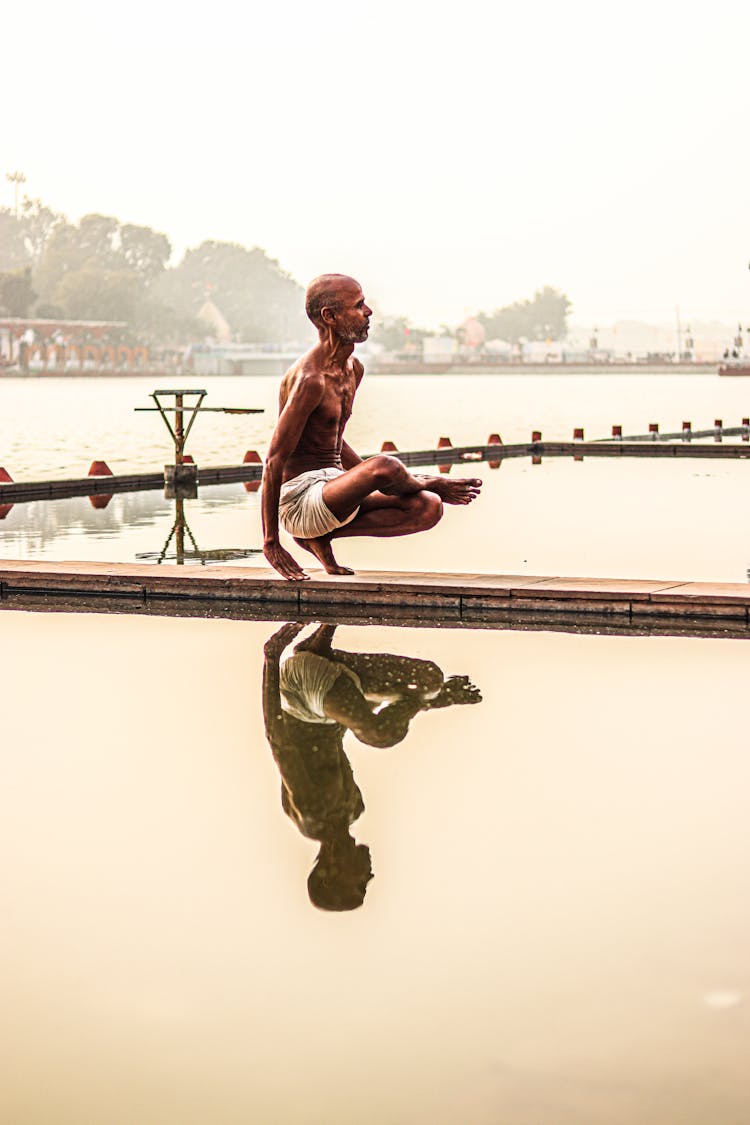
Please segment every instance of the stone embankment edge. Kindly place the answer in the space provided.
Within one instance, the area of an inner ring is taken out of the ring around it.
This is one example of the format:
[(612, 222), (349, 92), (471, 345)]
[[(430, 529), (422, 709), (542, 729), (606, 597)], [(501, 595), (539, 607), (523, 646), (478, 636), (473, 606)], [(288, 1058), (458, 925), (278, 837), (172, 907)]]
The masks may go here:
[(116, 599), (126, 613), (128, 601), (146, 602), (151, 599), (176, 599), (188, 602), (239, 603), (305, 613), (364, 613), (371, 620), (393, 621), (401, 611), (425, 611), (433, 622), (485, 622), (513, 616), (549, 615), (618, 620), (632, 624), (657, 619), (706, 621), (742, 629), (750, 627), (750, 586), (744, 584), (471, 574), (363, 572), (353, 576), (330, 576), (312, 570), (310, 581), (290, 584), (266, 568), (215, 567), (207, 568), (106, 563), (6, 561), (0, 564), (0, 598), (22, 594)]

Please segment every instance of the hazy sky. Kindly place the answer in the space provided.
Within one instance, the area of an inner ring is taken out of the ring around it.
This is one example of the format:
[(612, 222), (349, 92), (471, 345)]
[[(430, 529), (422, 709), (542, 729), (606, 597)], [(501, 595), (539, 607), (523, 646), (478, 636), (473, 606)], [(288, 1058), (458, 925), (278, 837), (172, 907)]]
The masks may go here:
[(28, 191), (75, 218), (95, 210), (166, 231), (178, 254), (207, 237), (263, 246), (302, 282), (327, 269), (354, 273), (380, 310), (435, 324), (512, 301), (545, 284), (559, 286), (573, 299), (575, 321), (609, 321), (622, 316), (671, 322), (678, 302), (686, 318), (750, 318), (750, 79), (750, 4), (592, 1), (508, 3), (470, 1), (444, 6), (421, 2), (232, 4), (59, 2), (5, 6), (0, 77), (0, 198), (9, 206), (14, 196), (5, 172), (25, 171)]

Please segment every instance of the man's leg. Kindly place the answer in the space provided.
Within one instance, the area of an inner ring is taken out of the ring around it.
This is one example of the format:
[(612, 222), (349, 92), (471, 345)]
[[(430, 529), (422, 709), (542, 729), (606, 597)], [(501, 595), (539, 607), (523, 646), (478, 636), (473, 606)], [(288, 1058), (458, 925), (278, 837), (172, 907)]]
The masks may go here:
[(335, 538), (361, 536), (394, 537), (417, 533), (434, 527), (442, 516), (443, 506), (439, 497), (433, 493), (424, 491), (401, 497), (375, 493), (365, 497), (360, 504), (358, 513), (355, 518), (345, 525), (319, 537), (307, 539), (295, 537), (297, 544), (315, 555), (329, 574), (353, 574), (353, 569), (337, 564), (330, 541)]
[(413, 476), (399, 459), (391, 456), (380, 454), (360, 463), (324, 485), (322, 496), (326, 505), (339, 520), (345, 519), (373, 493), (380, 493), (390, 497), (404, 497), (414, 495), (426, 490), (435, 493), (444, 501), (451, 504), (468, 504), (478, 495), (482, 482), (475, 478), (458, 478), (452, 479), (442, 476)]
[(378, 455), (358, 465), (325, 484), (322, 495), (326, 505), (338, 520), (345, 519), (359, 507), (358, 514), (351, 522), (323, 536), (310, 539), (294, 538), (298, 544), (313, 553), (330, 574), (351, 574), (352, 570), (336, 563), (331, 545), (332, 538), (359, 536), (394, 537), (417, 533), (434, 527), (442, 516), (443, 502), (460, 505), (470, 503), (478, 495), (482, 481), (475, 478), (461, 478), (450, 480), (444, 477), (413, 476), (398, 459), (385, 455)]

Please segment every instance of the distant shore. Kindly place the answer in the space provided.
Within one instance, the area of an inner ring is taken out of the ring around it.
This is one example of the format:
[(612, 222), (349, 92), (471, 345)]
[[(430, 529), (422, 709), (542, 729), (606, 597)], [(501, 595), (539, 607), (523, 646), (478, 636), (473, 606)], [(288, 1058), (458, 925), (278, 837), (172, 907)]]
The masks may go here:
[[(718, 374), (719, 364), (715, 362), (673, 363), (504, 363), (477, 363), (385, 362), (363, 356), (366, 372), (371, 375), (409, 376), (420, 375), (515, 375), (546, 375), (551, 376), (584, 375), (600, 376), (613, 375), (697, 375)], [(143, 370), (33, 370), (26, 372), (5, 369), (0, 372), (0, 380), (13, 378), (28, 379), (70, 378), (81, 379), (104, 378), (147, 378), (153, 380), (175, 380), (199, 382), (207, 378), (215, 378), (220, 373), (200, 373), (184, 370), (180, 372), (153, 369)], [(252, 378), (256, 376), (281, 376), (288, 368), (289, 362), (286, 357), (281, 360), (270, 355), (264, 358), (266, 362), (253, 365), (255, 369), (221, 373), (221, 377)]]
[(664, 363), (565, 363), (559, 362), (441, 363), (409, 362), (387, 363), (371, 360), (365, 364), (368, 374), (411, 375), (419, 374), (432, 375), (513, 375), (536, 374), (552, 375), (623, 375), (655, 374), (660, 375), (718, 374), (718, 362)]

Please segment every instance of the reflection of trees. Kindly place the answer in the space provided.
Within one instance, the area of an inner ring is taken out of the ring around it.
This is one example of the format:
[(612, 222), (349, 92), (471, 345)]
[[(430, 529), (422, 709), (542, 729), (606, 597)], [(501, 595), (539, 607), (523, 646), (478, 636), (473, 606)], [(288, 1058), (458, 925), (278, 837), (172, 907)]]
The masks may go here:
[(264, 647), (263, 702), (266, 735), (282, 777), (282, 806), (302, 834), (321, 843), (317, 858), (307, 883), (312, 904), (327, 910), (349, 910), (362, 905), (372, 872), (369, 848), (354, 841), (350, 828), (364, 810), (364, 804), (343, 747), (343, 736), (348, 729), (364, 744), (378, 748), (394, 747), (406, 737), (411, 720), (420, 712), (481, 701), (479, 691), (464, 675), (445, 678), (439, 667), (431, 661), (385, 653), (355, 653), (332, 648), (336, 625), (320, 625), (311, 636), (299, 642), (283, 662), (282, 655), (304, 626), (288, 623), (275, 632)]

